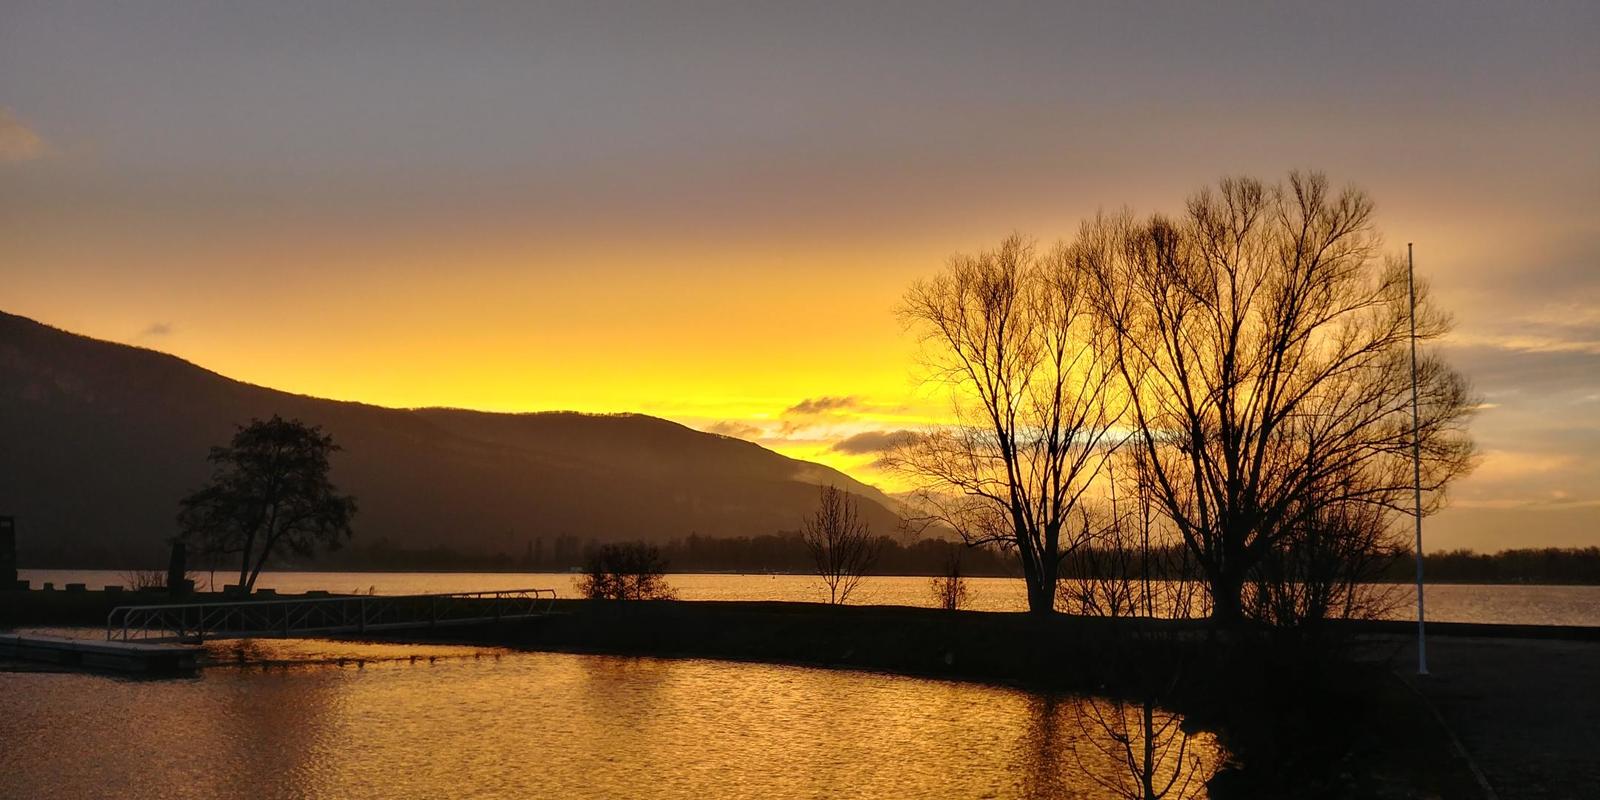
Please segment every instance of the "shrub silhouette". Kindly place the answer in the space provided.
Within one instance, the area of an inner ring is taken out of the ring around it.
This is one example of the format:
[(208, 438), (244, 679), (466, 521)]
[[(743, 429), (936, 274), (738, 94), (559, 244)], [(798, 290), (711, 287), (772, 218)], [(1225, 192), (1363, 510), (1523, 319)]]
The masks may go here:
[(585, 555), (584, 576), (579, 583), (579, 590), (587, 599), (628, 600), (659, 600), (674, 599), (675, 594), (664, 579), (666, 562), (656, 546), (640, 542), (627, 542), (591, 548)]

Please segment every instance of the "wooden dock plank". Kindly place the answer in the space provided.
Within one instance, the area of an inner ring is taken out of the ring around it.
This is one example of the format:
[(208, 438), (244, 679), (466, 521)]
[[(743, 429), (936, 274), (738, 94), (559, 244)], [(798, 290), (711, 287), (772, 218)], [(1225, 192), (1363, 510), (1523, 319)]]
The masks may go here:
[(108, 641), (36, 634), (0, 634), (0, 657), (13, 659), (143, 674), (169, 674), (194, 672), (198, 662), (198, 648), (179, 645)]

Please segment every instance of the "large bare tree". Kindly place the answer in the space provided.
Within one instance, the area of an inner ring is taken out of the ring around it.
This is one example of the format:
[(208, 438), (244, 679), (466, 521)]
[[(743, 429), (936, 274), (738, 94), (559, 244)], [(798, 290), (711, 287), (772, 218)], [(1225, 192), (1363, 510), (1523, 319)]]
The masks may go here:
[(1095, 524), (1081, 500), (1113, 449), (1113, 428), (1121, 413), (1110, 393), (1116, 374), (1096, 343), (1092, 279), (1083, 273), (1071, 247), (1059, 246), (1040, 256), (1030, 242), (1014, 234), (993, 250), (954, 257), (942, 273), (912, 285), (900, 314), (921, 335), (932, 377), (949, 391), (954, 422), (908, 442), (885, 458), (887, 463), (918, 483), (917, 502), (929, 520), (954, 528), (969, 545), (995, 543), (1018, 553), (1031, 612), (1052, 613), (1061, 559), (1092, 535)]
[[(1369, 197), (1357, 189), (1332, 190), (1323, 175), (1292, 173), (1284, 186), (1240, 177), (1194, 194), (1180, 218), (1106, 216), (1085, 225), (1074, 254), (1082, 273), (1096, 276), (1101, 314), (1131, 403), (1141, 480), (1199, 562), (1213, 596), (1214, 616), (1224, 621), (1241, 617), (1244, 582), (1274, 545), (1297, 530), (1322, 505), (1358, 504), (1408, 514), (1413, 479), (1408, 281), (1405, 262), (1383, 256)], [(1470, 467), (1472, 447), (1464, 426), (1472, 405), (1464, 380), (1435, 355), (1425, 351), (1419, 363), (1421, 474), (1429, 510), (1438, 506), (1447, 483)], [(1416, 335), (1424, 344), (1445, 334), (1449, 322), (1422, 291), (1416, 298)]]

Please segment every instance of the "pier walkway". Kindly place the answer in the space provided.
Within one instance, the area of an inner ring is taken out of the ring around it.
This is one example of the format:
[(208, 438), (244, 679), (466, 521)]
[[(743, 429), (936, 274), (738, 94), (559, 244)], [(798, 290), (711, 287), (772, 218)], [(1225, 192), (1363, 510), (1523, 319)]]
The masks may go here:
[(185, 674), (193, 672), (197, 666), (197, 648), (182, 645), (118, 642), (105, 642), (89, 639), (37, 634), (7, 634), (0, 634), (0, 658), (100, 670), (151, 675)]
[(417, 628), (469, 625), (534, 618), (548, 614), (556, 596), (553, 589), (531, 589), (388, 596), (376, 595), (116, 607), (107, 617), (106, 640), (116, 642), (199, 642), (212, 639), (276, 637), (310, 637)]
[(531, 589), (388, 596), (375, 595), (120, 606), (108, 613), (104, 640), (31, 633), (0, 634), (0, 658), (142, 674), (180, 674), (194, 671), (199, 663), (199, 644), (209, 640), (249, 638), (319, 638), (381, 632), (475, 626), (532, 619), (550, 614), (556, 595), (553, 589)]

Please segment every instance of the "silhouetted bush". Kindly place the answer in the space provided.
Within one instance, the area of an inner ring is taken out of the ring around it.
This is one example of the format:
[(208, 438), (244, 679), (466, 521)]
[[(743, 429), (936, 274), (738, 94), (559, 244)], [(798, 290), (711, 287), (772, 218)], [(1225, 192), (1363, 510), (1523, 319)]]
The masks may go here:
[(136, 592), (157, 591), (165, 589), (167, 576), (165, 571), (154, 569), (133, 569), (123, 571), (121, 577), (128, 590)]
[(1274, 542), (1253, 568), (1243, 596), (1246, 616), (1279, 629), (1291, 629), (1312, 633), (1327, 619), (1378, 619), (1390, 612), (1397, 597), (1390, 586), (1372, 585), (1401, 548), (1398, 532), (1390, 525), (1383, 509), (1349, 502), (1321, 504), (1306, 513), (1289, 532)]
[(664, 579), (666, 563), (656, 546), (640, 542), (603, 545), (591, 548), (585, 556), (584, 576), (579, 583), (579, 591), (588, 599), (631, 600), (654, 600), (673, 599), (675, 595)]
[(938, 607), (947, 610), (957, 610), (967, 604), (970, 594), (969, 587), (961, 568), (960, 551), (952, 551), (947, 561), (944, 573), (931, 578), (929, 586), (932, 595)]

